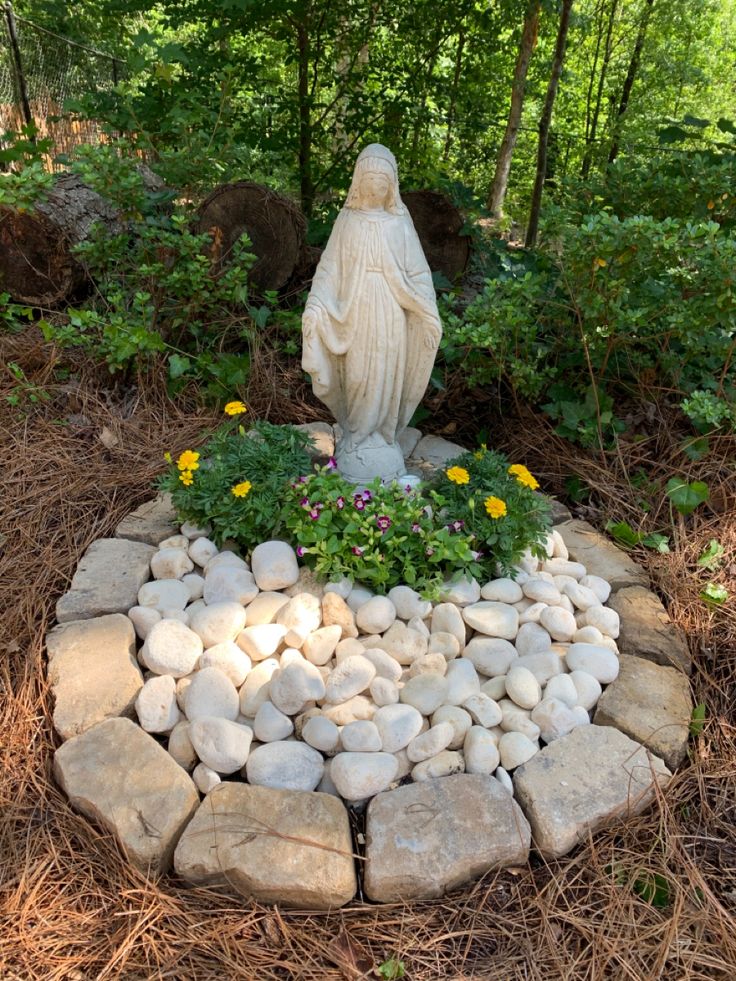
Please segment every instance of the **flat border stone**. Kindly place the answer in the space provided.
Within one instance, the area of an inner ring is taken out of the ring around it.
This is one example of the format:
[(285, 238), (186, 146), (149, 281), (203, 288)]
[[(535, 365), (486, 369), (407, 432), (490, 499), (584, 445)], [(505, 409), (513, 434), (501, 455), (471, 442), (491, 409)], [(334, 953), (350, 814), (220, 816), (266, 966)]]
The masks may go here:
[(627, 586), (648, 585), (648, 578), (644, 569), (632, 560), (628, 554), (614, 545), (611, 541), (587, 522), (574, 519), (557, 525), (556, 529), (561, 535), (568, 549), (570, 559), (584, 564), (588, 574), (598, 576), (610, 583), (612, 592)]
[(141, 542), (147, 544), (157, 546), (167, 538), (177, 533), (179, 528), (176, 513), (170, 494), (164, 493), (142, 504), (124, 518), (118, 525), (113, 537)]
[(111, 538), (93, 541), (80, 561), (70, 585), (70, 589), (59, 598), (56, 607), (56, 618), (59, 623), (95, 617), (115, 613), (125, 613), (137, 603), (138, 590), (150, 577), (150, 561), (156, 549), (148, 544), (124, 539)]
[(649, 589), (639, 586), (624, 587), (610, 597), (607, 605), (620, 615), (620, 633), (617, 641), (620, 652), (648, 660), (661, 665), (676, 667), (688, 674), (693, 670), (690, 653), (682, 633), (673, 623), (660, 599)]

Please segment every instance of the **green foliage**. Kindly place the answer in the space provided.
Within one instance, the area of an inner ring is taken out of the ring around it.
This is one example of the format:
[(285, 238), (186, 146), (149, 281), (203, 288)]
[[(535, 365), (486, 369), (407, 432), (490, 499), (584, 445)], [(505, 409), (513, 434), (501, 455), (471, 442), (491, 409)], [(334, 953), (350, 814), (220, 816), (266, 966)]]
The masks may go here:
[(705, 502), (709, 496), (708, 486), (704, 482), (696, 481), (689, 483), (682, 478), (674, 477), (667, 482), (666, 495), (679, 513), (684, 516), (691, 514), (700, 504)]
[(666, 553), (670, 551), (668, 537), (661, 533), (646, 533), (635, 531), (627, 521), (614, 522), (610, 520), (606, 525), (606, 529), (618, 543), (627, 548), (634, 548), (641, 545), (661, 553)]
[(10, 294), (6, 292), (0, 292), (0, 330), (4, 330), (10, 333), (18, 333), (24, 329), (28, 321), (32, 319), (33, 315), (33, 311), (31, 307), (25, 306), (11, 302)]
[(398, 484), (382, 485), (379, 478), (358, 491), (332, 467), (326, 467), (293, 484), (285, 515), (285, 522), (301, 557), (320, 574), (330, 578), (347, 576), (382, 593), (396, 585), (405, 584), (429, 594), (436, 594), (443, 580), (456, 573), (476, 574), (481, 570), (474, 562), (471, 538), (458, 527), (445, 523), (445, 500), (434, 492), (428, 496)]
[(693, 708), (689, 725), (689, 735), (696, 737), (702, 733), (705, 723), (706, 715), (706, 704), (701, 702)]
[[(301, 431), (289, 426), (275, 426), (264, 421), (257, 421), (249, 434), (234, 420), (222, 425), (200, 449), (196, 468), (186, 468), (185, 460), (173, 461), (160, 481), (160, 489), (171, 492), (174, 504), (181, 519), (200, 525), (211, 524), (213, 541), (219, 545), (226, 539), (233, 539), (246, 550), (277, 535), (283, 528), (282, 511), (289, 495), (289, 482), (298, 474), (306, 474), (312, 466), (307, 451), (310, 439)], [(232, 489), (247, 483), (251, 485), (247, 490), (241, 486), (241, 497), (234, 494)], [(193, 475), (188, 487), (181, 478), (187, 471)]]
[(708, 582), (699, 595), (702, 600), (710, 605), (719, 606), (723, 604), (728, 600), (729, 596), (728, 590), (723, 585), (712, 582)]
[[(537, 482), (524, 467), (513, 465), (521, 472), (516, 476), (510, 472), (509, 462), (503, 455), (482, 448), (475, 453), (467, 452), (449, 462), (433, 483), (433, 488), (443, 499), (448, 520), (464, 522), (464, 530), (474, 536), (474, 547), (482, 553), (478, 560), (487, 579), (493, 578), (500, 573), (513, 575), (513, 569), (528, 548), (537, 557), (543, 557), (547, 534), (551, 524), (548, 505), (544, 498), (534, 492)], [(505, 507), (505, 513), (495, 516), (488, 511), (495, 506), (500, 510), (501, 502)]]
[(377, 970), (380, 977), (386, 981), (396, 981), (406, 976), (406, 973), (404, 961), (394, 957), (390, 957), (379, 965)]
[(13, 389), (4, 396), (6, 401), (10, 406), (26, 408), (50, 399), (49, 393), (43, 388), (35, 384), (29, 380), (21, 366), (11, 361), (6, 366), (14, 381)]
[(681, 408), (700, 432), (712, 432), (728, 424), (732, 427), (736, 427), (736, 404), (730, 404), (724, 399), (719, 397), (711, 391), (701, 390), (694, 390), (690, 396), (682, 401)]
[(718, 566), (721, 562), (725, 554), (725, 548), (715, 539), (711, 539), (696, 563), (702, 568), (711, 569)]

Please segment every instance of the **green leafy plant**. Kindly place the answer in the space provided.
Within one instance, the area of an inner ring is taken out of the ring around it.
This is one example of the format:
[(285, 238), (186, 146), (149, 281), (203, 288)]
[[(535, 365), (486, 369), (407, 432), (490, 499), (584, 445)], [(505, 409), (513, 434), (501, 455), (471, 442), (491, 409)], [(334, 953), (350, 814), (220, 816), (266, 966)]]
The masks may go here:
[(696, 737), (702, 733), (705, 723), (706, 715), (706, 707), (705, 703), (700, 703), (693, 708), (689, 725), (689, 735)]
[(391, 957), (380, 964), (377, 969), (378, 975), (385, 981), (396, 981), (406, 976), (405, 962), (395, 957)]
[(710, 581), (700, 592), (700, 598), (710, 605), (718, 606), (722, 605), (728, 600), (729, 596), (728, 590), (722, 585)]
[(711, 569), (718, 566), (721, 562), (725, 553), (724, 547), (715, 539), (711, 539), (706, 547), (701, 554), (697, 561), (697, 565), (707, 569)]
[(175, 461), (171, 460), (168, 470), (158, 483), (161, 489), (169, 492), (182, 520), (211, 525), (213, 540), (220, 545), (225, 539), (235, 540), (245, 551), (283, 531), (282, 511), (289, 494), (289, 481), (309, 471), (311, 463), (308, 453), (309, 436), (294, 427), (273, 425), (264, 421), (257, 421), (248, 434), (235, 418), (219, 428), (198, 452), (188, 450)]
[(477, 574), (481, 568), (475, 563), (471, 537), (463, 531), (464, 521), (448, 522), (443, 519), (445, 500), (431, 491), (427, 497), (408, 486), (400, 486), (395, 482), (385, 486), (378, 478), (360, 490), (342, 477), (331, 464), (316, 473), (301, 477), (294, 483), (284, 522), (291, 533), (299, 556), (319, 573), (329, 577), (347, 576), (381, 593), (398, 584), (407, 584), (428, 594), (437, 593), (442, 581), (456, 573)]
[(669, 480), (666, 486), (666, 494), (672, 504), (681, 515), (688, 516), (701, 504), (709, 498), (709, 488), (704, 482), (696, 481), (689, 483), (682, 478), (675, 477)]
[(670, 552), (668, 536), (658, 532), (648, 533), (635, 531), (629, 523), (625, 521), (614, 522), (610, 520), (606, 525), (606, 529), (618, 543), (628, 548), (634, 548), (639, 545), (643, 545), (661, 553), (666, 553)]
[(8, 362), (7, 368), (14, 380), (14, 385), (12, 391), (5, 395), (5, 399), (12, 407), (19, 407), (27, 403), (33, 405), (47, 400), (51, 397), (47, 391), (29, 380), (21, 366), (14, 362)]
[(11, 333), (18, 333), (24, 329), (27, 324), (33, 318), (33, 311), (31, 307), (18, 304), (11, 302), (10, 294), (6, 292), (0, 292), (0, 328)]
[(720, 429), (726, 424), (734, 425), (736, 421), (736, 408), (713, 392), (705, 390), (694, 390), (690, 396), (682, 401), (681, 408), (700, 432), (709, 432)]

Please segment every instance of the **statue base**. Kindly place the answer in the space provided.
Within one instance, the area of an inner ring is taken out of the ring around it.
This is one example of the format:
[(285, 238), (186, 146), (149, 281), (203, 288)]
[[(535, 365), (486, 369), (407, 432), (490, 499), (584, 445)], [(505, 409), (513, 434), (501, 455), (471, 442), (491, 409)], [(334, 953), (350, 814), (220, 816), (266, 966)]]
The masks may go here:
[(390, 444), (379, 434), (372, 434), (356, 446), (348, 439), (342, 438), (337, 442), (335, 454), (338, 470), (345, 479), (356, 484), (366, 484), (378, 477), (387, 482), (397, 479), (405, 473), (405, 465), (403, 455), (397, 443)]

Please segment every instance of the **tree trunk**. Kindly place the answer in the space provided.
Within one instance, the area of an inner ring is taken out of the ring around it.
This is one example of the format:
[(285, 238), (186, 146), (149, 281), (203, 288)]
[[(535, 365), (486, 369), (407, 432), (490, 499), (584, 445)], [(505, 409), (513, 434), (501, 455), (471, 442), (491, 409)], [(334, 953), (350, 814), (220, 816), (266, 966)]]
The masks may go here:
[(587, 178), (592, 161), (605, 81), (612, 54), (612, 42), (613, 28), (619, 0), (613, 0), (609, 14), (609, 18), (607, 26), (604, 55), (597, 87), (596, 99), (589, 130), (586, 137), (586, 150), (581, 169), (581, 177)]
[(571, 8), (573, 0), (562, 0), (562, 5), (552, 68), (542, 113), (539, 124), (539, 137), (536, 173), (525, 243), (527, 248), (535, 247), (537, 238), (543, 189), (546, 176), (547, 148), (549, 133), (555, 100), (565, 55)]
[(299, 163), (301, 202), (304, 213), (307, 217), (311, 217), (314, 197), (311, 152), (312, 146), (311, 113), (309, 87), (309, 64), (310, 48), (307, 24), (303, 20), (297, 24), (298, 70), (299, 141)]
[(443, 161), (447, 161), (449, 156), (452, 140), (452, 132), (454, 121), (459, 83), (462, 67), (462, 61), (466, 37), (465, 29), (462, 25), (459, 30), (454, 72), (449, 105), (446, 120), (446, 135), (442, 157)]
[(523, 106), (525, 83), (530, 59), (537, 41), (540, 7), (538, 0), (532, 0), (528, 6), (524, 21), (520, 45), (513, 78), (510, 110), (505, 132), (498, 154), (493, 182), (488, 197), (487, 206), (493, 217), (498, 218), (502, 217), (503, 207), (514, 149), (519, 129)]
[(0, 292), (8, 292), (14, 301), (44, 308), (53, 307), (69, 300), (88, 280), (84, 266), (72, 255), (72, 247), (87, 239), (93, 226), (101, 221), (113, 235), (125, 229), (112, 205), (84, 184), (79, 176), (65, 173), (57, 179), (46, 200), (36, 204), (32, 211), (20, 212), (7, 207), (0, 207)]
[(613, 127), (613, 140), (608, 159), (609, 164), (614, 162), (619, 150), (619, 140), (624, 116), (628, 107), (629, 101), (640, 63), (641, 55), (653, 7), (654, 0), (645, 0), (645, 7), (639, 27), (635, 44), (630, 61)]

